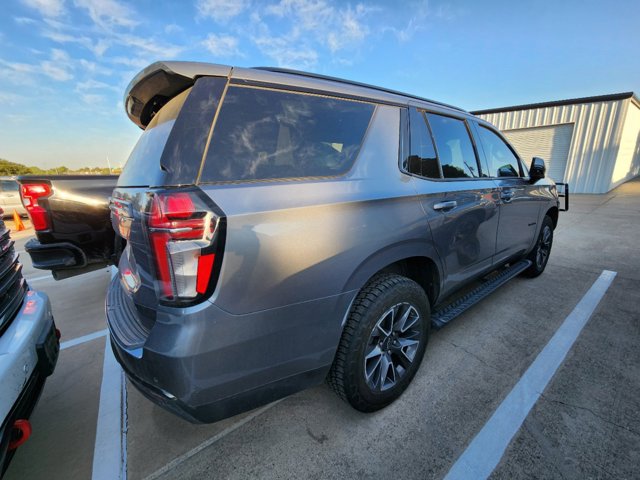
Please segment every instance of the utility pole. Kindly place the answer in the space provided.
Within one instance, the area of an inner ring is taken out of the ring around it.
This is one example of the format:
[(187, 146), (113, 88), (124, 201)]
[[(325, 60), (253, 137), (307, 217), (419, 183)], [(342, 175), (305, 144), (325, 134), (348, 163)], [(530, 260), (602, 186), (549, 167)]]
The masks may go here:
[(107, 154), (106, 156), (106, 160), (108, 165), (110, 175), (111, 173), (112, 175), (112, 170), (108, 156)]

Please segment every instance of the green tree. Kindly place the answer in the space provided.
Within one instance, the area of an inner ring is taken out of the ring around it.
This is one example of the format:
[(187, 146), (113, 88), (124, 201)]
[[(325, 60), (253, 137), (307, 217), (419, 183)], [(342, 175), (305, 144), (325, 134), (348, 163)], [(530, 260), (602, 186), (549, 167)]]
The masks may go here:
[(0, 159), (0, 175), (22, 175), (31, 173), (30, 168), (24, 165), (8, 161), (4, 159)]

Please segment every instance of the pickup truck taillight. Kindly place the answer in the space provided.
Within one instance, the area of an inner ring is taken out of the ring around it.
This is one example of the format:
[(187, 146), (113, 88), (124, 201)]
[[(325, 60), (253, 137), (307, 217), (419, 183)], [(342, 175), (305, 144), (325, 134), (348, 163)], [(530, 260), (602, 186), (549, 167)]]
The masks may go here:
[(27, 183), (21, 185), (21, 194), (23, 205), (24, 205), (36, 231), (41, 231), (50, 229), (50, 221), (48, 213), (42, 206), (38, 204), (38, 200), (50, 196), (52, 192), (50, 184), (45, 183)]
[(203, 198), (196, 191), (174, 191), (154, 194), (147, 220), (147, 227), (150, 244), (155, 260), (157, 290), (161, 301), (165, 303), (189, 303), (214, 290), (220, 265), (224, 238), (224, 220), (220, 214), (216, 214)]

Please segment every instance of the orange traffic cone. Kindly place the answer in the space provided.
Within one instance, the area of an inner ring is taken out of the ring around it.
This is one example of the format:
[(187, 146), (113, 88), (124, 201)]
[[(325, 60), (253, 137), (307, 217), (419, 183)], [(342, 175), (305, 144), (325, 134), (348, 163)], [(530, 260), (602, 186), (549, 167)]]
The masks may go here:
[(22, 231), (26, 229), (25, 225), (24, 224), (21, 219), (20, 215), (18, 213), (14, 208), (13, 217), (16, 231)]

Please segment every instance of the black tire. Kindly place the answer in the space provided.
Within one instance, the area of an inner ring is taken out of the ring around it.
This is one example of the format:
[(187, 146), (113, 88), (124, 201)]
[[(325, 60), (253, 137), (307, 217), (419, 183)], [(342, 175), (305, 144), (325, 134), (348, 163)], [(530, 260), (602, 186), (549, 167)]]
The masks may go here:
[(532, 261), (532, 265), (523, 272), (523, 275), (532, 278), (539, 276), (545, 269), (550, 255), (553, 242), (553, 232), (554, 230), (553, 221), (549, 216), (545, 216), (542, 225), (538, 239), (534, 248), (527, 257), (527, 259)]
[[(373, 278), (359, 293), (352, 306), (331, 368), (326, 381), (340, 397), (361, 412), (372, 412), (385, 407), (400, 397), (415, 375), (423, 358), (430, 331), (430, 312), (428, 299), (423, 289), (415, 282), (403, 276), (391, 274), (383, 274)], [(390, 317), (392, 328), (387, 328)], [(364, 360), (368, 352), (371, 358)], [(398, 323), (393, 327), (395, 316)], [(386, 327), (390, 335), (383, 332)], [(381, 360), (376, 364), (378, 355)], [(417, 339), (418, 344), (411, 343)]]

